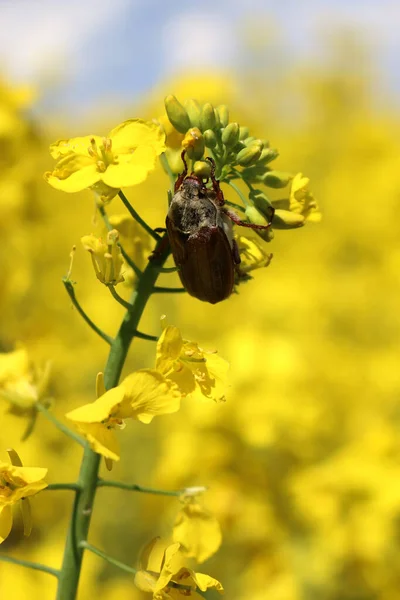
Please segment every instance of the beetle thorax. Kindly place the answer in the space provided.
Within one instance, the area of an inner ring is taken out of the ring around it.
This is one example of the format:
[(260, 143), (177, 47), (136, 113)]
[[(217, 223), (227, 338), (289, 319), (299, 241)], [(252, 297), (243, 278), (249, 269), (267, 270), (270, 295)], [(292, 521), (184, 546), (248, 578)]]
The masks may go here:
[(210, 190), (204, 191), (204, 187), (200, 185), (195, 179), (187, 178), (173, 198), (169, 212), (169, 216), (178, 229), (187, 234), (191, 234), (203, 227), (216, 227), (218, 218), (218, 209), (210, 198), (214, 193)]

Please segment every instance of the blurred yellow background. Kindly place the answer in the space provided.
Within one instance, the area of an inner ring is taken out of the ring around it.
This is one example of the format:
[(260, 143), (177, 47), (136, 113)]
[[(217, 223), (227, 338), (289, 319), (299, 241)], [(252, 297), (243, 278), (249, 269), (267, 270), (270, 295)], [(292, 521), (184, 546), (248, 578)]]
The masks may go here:
[[(107, 346), (80, 320), (60, 282), (68, 268), (71, 246), (78, 244), (73, 271), (78, 299), (94, 321), (113, 335), (124, 312), (95, 278), (89, 257), (80, 246), (80, 237), (98, 229), (90, 193), (64, 194), (47, 187), (41, 174), (52, 166), (47, 145), (58, 138), (95, 133), (102, 135), (129, 115), (150, 118), (162, 116), (165, 94), (229, 105), (231, 117), (280, 150), (276, 168), (306, 174), (323, 213), (323, 222), (292, 231), (277, 231), (267, 250), (275, 254), (269, 269), (261, 270), (230, 299), (213, 307), (188, 296), (153, 296), (139, 329), (158, 336), (162, 313), (185, 335), (206, 348), (216, 348), (232, 365), (226, 404), (184, 402), (179, 413), (158, 418), (147, 427), (137, 422), (121, 435), (122, 459), (114, 468), (112, 478), (171, 490), (193, 485), (207, 485), (206, 506), (219, 519), (223, 534), (222, 548), (200, 569), (223, 582), (227, 598), (261, 600), (392, 600), (400, 598), (400, 375), (399, 362), (400, 225), (396, 216), (400, 190), (400, 128), (395, 96), (382, 92), (380, 76), (372, 67), (373, 49), (348, 33), (331, 37), (329, 61), (280, 66), (269, 59), (263, 38), (241, 33), (253, 60), (244, 75), (227, 69), (214, 72), (192, 70), (162, 79), (130, 107), (108, 104), (97, 117), (71, 127), (63, 114), (48, 119), (34, 114), (35, 96), (5, 78), (0, 83), (0, 309), (1, 313), (0, 350), (10, 351), (21, 341), (39, 364), (52, 359), (51, 393), (57, 417), (94, 398), (95, 375), (104, 368)], [(140, 547), (154, 535), (169, 536), (180, 503), (174, 499), (100, 488), (89, 540), (125, 563), (135, 565)], [(48, 482), (76, 480), (82, 451), (40, 417), (33, 435), (24, 443), (19, 442), (27, 421), (1, 402), (1, 460), (7, 447), (16, 447), (25, 465), (49, 467)], [(33, 499), (34, 530), (29, 540), (24, 539), (19, 518), (0, 553), (60, 565), (73, 492), (44, 492)], [(86, 556), (79, 599), (125, 600), (142, 597), (130, 577), (93, 556)], [(56, 585), (50, 576), (0, 562), (0, 598), (53, 600)], [(126, 192), (133, 205), (153, 227), (164, 225), (168, 181), (160, 167), (145, 183)], [(154, 365), (154, 344), (135, 339), (125, 371)], [(162, 284), (177, 285), (176, 275), (162, 275)], [(110, 206), (111, 214), (124, 212), (117, 197)]]

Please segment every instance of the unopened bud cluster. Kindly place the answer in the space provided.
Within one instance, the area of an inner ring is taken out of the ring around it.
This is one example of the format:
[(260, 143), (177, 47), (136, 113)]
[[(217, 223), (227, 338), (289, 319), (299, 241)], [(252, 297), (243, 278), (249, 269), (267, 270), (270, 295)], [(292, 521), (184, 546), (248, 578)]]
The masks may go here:
[[(281, 229), (296, 228), (303, 225), (309, 216), (310, 211), (294, 209), (293, 192), (286, 193), (286, 198), (271, 199), (260, 189), (253, 187), (257, 185), (276, 190), (284, 189), (291, 185), (295, 174), (274, 169), (269, 165), (280, 155), (276, 149), (271, 148), (268, 141), (251, 135), (249, 128), (234, 121), (230, 121), (229, 111), (226, 105), (214, 106), (208, 102), (202, 105), (196, 99), (190, 99), (181, 104), (175, 96), (170, 95), (165, 98), (165, 106), (168, 119), (178, 133), (182, 134), (182, 149), (186, 150), (187, 157), (192, 160), (192, 171), (200, 177), (208, 178), (210, 174), (210, 166), (204, 156), (210, 156), (215, 160), (217, 178), (228, 183), (238, 179), (245, 182), (250, 191), (243, 211), (249, 222), (260, 225), (264, 225), (270, 222), (273, 217), (273, 226)], [(273, 237), (272, 229), (256, 232), (266, 241), (270, 241)], [(179, 153), (176, 153), (176, 163), (181, 165)], [(315, 202), (315, 211), (319, 210)]]

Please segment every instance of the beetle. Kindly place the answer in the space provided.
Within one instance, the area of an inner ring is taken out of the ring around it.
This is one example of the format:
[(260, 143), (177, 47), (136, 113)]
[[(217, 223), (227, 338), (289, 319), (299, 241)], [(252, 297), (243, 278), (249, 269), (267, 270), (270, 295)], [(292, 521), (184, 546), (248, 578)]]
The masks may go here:
[(181, 156), (185, 168), (175, 182), (174, 193), (166, 219), (166, 228), (173, 256), (182, 284), (189, 294), (200, 300), (215, 304), (229, 297), (233, 291), (235, 280), (235, 272), (240, 276), (240, 259), (238, 247), (233, 237), (233, 223), (254, 229), (267, 229), (272, 225), (257, 225), (242, 221), (238, 215), (224, 206), (225, 202), (219, 182), (215, 177), (215, 161), (211, 158), (205, 158), (211, 165), (211, 187), (206, 187), (206, 182), (193, 173), (189, 176), (184, 150)]

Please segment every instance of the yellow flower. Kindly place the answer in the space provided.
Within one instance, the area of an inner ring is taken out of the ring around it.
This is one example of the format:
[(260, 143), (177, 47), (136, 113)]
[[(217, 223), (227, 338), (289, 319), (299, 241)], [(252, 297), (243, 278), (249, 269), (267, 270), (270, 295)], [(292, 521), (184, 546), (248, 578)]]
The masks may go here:
[(173, 541), (181, 544), (182, 549), (187, 556), (195, 559), (198, 563), (202, 563), (215, 553), (221, 545), (222, 537), (220, 526), (216, 518), (205, 510), (204, 507), (191, 496), (183, 496), (184, 505), (178, 514), (173, 529)]
[(48, 183), (57, 189), (67, 192), (76, 192), (89, 188), (99, 195), (102, 200), (110, 200), (116, 195), (120, 187), (137, 185), (145, 180), (149, 172), (154, 169), (157, 156), (165, 150), (165, 135), (158, 124), (137, 119), (131, 119), (121, 124), (112, 130), (106, 138), (91, 135), (64, 140), (59, 140), (50, 146), (51, 155), (59, 161), (53, 171), (45, 173), (45, 178)]
[(0, 397), (8, 401), (18, 411), (29, 411), (43, 395), (47, 387), (50, 369), (50, 363), (46, 364), (42, 370), (34, 366), (29, 357), (27, 350), (22, 347), (12, 352), (6, 353), (0, 353)]
[(119, 386), (124, 389), (125, 397), (129, 402), (131, 409), (131, 418), (147, 424), (151, 422), (154, 417), (158, 415), (173, 413), (179, 411), (181, 395), (177, 387), (172, 381), (167, 379), (156, 370), (148, 369), (142, 369), (126, 377)]
[(254, 238), (251, 239), (241, 235), (235, 237), (238, 247), (241, 260), (240, 269), (241, 274), (246, 274), (256, 269), (268, 266), (270, 263), (273, 256), (271, 253), (266, 253), (261, 244)]
[(180, 395), (175, 385), (155, 370), (145, 369), (136, 372), (125, 378), (120, 385), (105, 392), (102, 377), (98, 378), (97, 389), (102, 388), (97, 400), (69, 412), (66, 417), (74, 422), (77, 428), (88, 441), (92, 449), (106, 458), (115, 461), (120, 459), (118, 442), (114, 432), (115, 428), (125, 428), (124, 420), (130, 418), (146, 423), (150, 423), (154, 416), (175, 412), (179, 409), (180, 401)]
[(20, 500), (23, 501), (21, 505), (24, 524), (24, 534), (29, 535), (31, 531), (31, 515), (29, 502), (27, 498), (34, 495), (48, 486), (43, 480), (47, 473), (47, 469), (43, 468), (37, 468), (23, 467), (18, 455), (15, 451), (10, 449), (8, 452), (12, 465), (0, 460), (0, 544), (4, 541), (10, 533), (12, 526), (12, 506)]
[(120, 248), (117, 243), (119, 235), (116, 229), (107, 232), (107, 240), (105, 244), (102, 239), (92, 235), (82, 236), (81, 241), (84, 248), (90, 252), (94, 269), (97, 277), (103, 284), (114, 286), (123, 281), (124, 277), (121, 273), (121, 269), (123, 265), (123, 260)]
[[(141, 270), (146, 266), (150, 254), (152, 250), (152, 245), (150, 236), (134, 219), (129, 216), (122, 214), (110, 216), (109, 220), (112, 226), (118, 231), (123, 248), (128, 255)], [(137, 277), (130, 266), (124, 264), (124, 279), (127, 285), (132, 285)]]
[(197, 573), (190, 569), (185, 567), (179, 567), (179, 554), (180, 544), (176, 543), (169, 546), (165, 549), (160, 565), (152, 565), (152, 552), (157, 540), (153, 540), (144, 550), (141, 559), (141, 569), (135, 574), (135, 585), (143, 591), (152, 593), (154, 600), (182, 600), (182, 597), (202, 598), (202, 596), (195, 591), (198, 589), (203, 592), (209, 589), (216, 589), (218, 592), (223, 593), (223, 587), (219, 581), (203, 573)]
[(309, 178), (305, 177), (300, 173), (295, 175), (292, 181), (289, 202), (289, 207), (291, 211), (300, 214), (304, 216), (306, 220), (313, 222), (320, 222), (322, 217), (317, 203), (313, 195), (308, 188), (309, 182)]
[(176, 383), (183, 396), (189, 395), (201, 399), (207, 398), (216, 401), (224, 401), (227, 376), (229, 364), (214, 352), (202, 350), (195, 342), (183, 340), (178, 327), (166, 326), (157, 344), (156, 359), (156, 369), (166, 377)]

